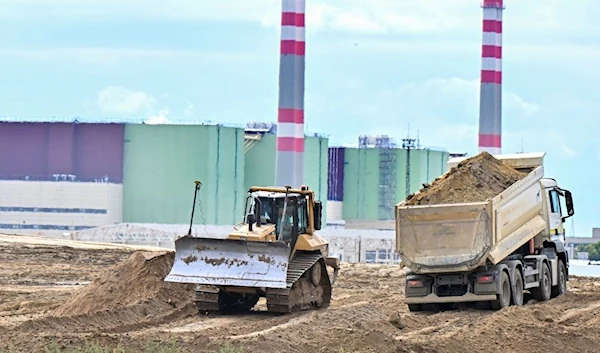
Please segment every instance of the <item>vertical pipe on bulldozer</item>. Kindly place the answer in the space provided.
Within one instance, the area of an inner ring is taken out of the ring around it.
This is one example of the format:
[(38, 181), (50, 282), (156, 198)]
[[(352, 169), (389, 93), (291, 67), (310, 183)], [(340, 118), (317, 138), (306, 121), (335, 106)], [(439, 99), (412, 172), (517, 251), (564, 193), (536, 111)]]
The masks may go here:
[[(238, 158), (239, 152), (238, 154), (238, 149), (239, 141), (238, 143), (239, 133), (240, 129), (235, 129), (235, 147), (234, 152), (235, 150), (234, 157), (234, 180), (238, 180)], [(233, 199), (233, 215), (237, 214), (238, 198), (238, 188), (236, 184), (233, 189), (234, 198)]]
[(220, 194), (219, 196), (220, 174), (220, 139), (221, 131), (220, 126), (221, 125), (217, 124), (217, 142), (216, 169), (216, 184), (215, 211), (216, 209), (215, 216), (215, 224), (219, 224), (219, 202)]
[(195, 211), (195, 208), (197, 197), (198, 192), (202, 184), (200, 181), (195, 181), (195, 190), (194, 194), (192, 210), (190, 218), (190, 225), (187, 236), (188, 235), (191, 236), (193, 224), (193, 219)]

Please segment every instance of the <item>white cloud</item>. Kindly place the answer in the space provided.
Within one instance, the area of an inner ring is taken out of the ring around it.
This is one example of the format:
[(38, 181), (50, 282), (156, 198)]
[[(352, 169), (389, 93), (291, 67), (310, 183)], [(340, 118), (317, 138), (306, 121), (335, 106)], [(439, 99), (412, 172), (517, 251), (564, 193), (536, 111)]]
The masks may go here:
[[(166, 103), (173, 103), (173, 101), (168, 99), (169, 95), (166, 92), (158, 96), (162, 99), (157, 99), (152, 95), (142, 91), (134, 91), (128, 88), (117, 86), (108, 86), (98, 93), (96, 102), (88, 99), (84, 100), (84, 108), (91, 112), (100, 110), (103, 115), (126, 115), (138, 119), (145, 117), (141, 120), (147, 124), (162, 124), (173, 123), (176, 121), (170, 117), (170, 110), (166, 108), (155, 110), (155, 106)], [(194, 115), (194, 104), (189, 101), (185, 101), (186, 106), (177, 110), (176, 115), (182, 115), (185, 119), (179, 119), (176, 123), (184, 123)]]
[[(355, 84), (355, 89), (348, 86), (346, 99), (332, 102), (330, 97), (319, 97), (314, 91), (306, 105), (309, 111), (306, 115), (316, 117), (311, 111), (313, 106), (319, 106), (318, 116), (344, 116), (344, 135), (331, 136), (333, 143), (348, 142), (354, 141), (359, 134), (387, 134), (399, 140), (407, 136), (409, 123), (412, 137), (416, 136), (418, 129), (422, 145), (431, 146), (444, 146), (455, 151), (463, 151), (472, 153), (476, 151), (479, 113), (479, 81), (451, 77), (449, 78), (435, 78), (423, 81), (404, 84), (394, 88), (385, 87), (375, 90), (367, 85)], [(530, 101), (516, 93), (505, 89), (503, 101), (504, 132), (515, 130), (515, 121), (526, 122), (530, 125), (538, 124), (533, 119), (539, 111), (538, 103)], [(323, 119), (319, 123), (319, 131), (339, 131), (340, 120)], [(520, 140), (521, 136), (504, 135), (504, 140), (511, 144), (514, 139)], [(329, 101), (329, 105), (324, 107), (319, 100)], [(345, 102), (358, 102), (350, 107)]]
[(191, 117), (193, 116), (194, 108), (195, 107), (194, 104), (188, 101), (186, 101), (187, 106), (185, 110), (184, 115), (186, 117)]
[(149, 118), (145, 120), (144, 121), (145, 124), (166, 124), (171, 123), (171, 121), (168, 116), (169, 115), (169, 111), (168, 109), (159, 110), (158, 114), (153, 115)]
[(565, 139), (560, 137), (556, 132), (552, 131), (547, 131), (546, 133), (548, 137), (562, 152), (565, 156), (569, 157), (573, 157), (577, 156), (577, 154), (572, 147), (569, 146), (565, 141)]
[(112, 64), (124, 59), (145, 59), (149, 58), (162, 59), (174, 59), (181, 58), (207, 60), (213, 60), (221, 62), (226, 61), (245, 61), (255, 59), (255, 54), (251, 53), (246, 54), (232, 53), (213, 51), (189, 50), (168, 50), (144, 48), (127, 48), (95, 47), (63, 47), (40, 50), (36, 49), (0, 49), (0, 56), (11, 56), (32, 59), (55, 60), (75, 60), (97, 64)]
[(514, 93), (509, 91), (504, 93), (503, 104), (509, 105), (509, 108), (516, 108), (520, 110), (527, 115), (532, 115), (538, 112), (539, 108), (538, 104), (534, 102), (528, 102), (518, 95)]
[[(214, 1), (210, 0), (131, 0), (125, 1), (109, 0), (3, 0), (3, 10), (0, 17), (65, 20), (69, 19), (77, 21), (93, 19), (102, 20), (109, 18), (136, 19), (134, 18), (209, 20), (261, 23), (266, 26), (278, 26), (280, 22), (281, 0), (255, 0), (251, 1), (229, 0)], [(453, 30), (477, 30), (481, 15), (480, 2), (469, 0), (453, 0), (450, 6), (446, 0), (307, 0), (307, 24), (309, 31), (327, 28), (343, 32), (384, 33), (443, 33)], [(597, 19), (600, 14), (597, 4), (590, 0), (580, 0), (573, 2), (554, 0), (544, 2), (543, 6), (535, 2), (525, 2), (514, 0), (507, 0), (504, 18), (510, 25), (505, 27), (524, 32), (559, 31), (579, 34), (583, 31), (598, 30), (599, 26)]]
[[(367, 85), (357, 85), (355, 89), (348, 88), (347, 95), (343, 101), (329, 97), (330, 105), (316, 116), (310, 112), (312, 105), (320, 105), (315, 92), (307, 106), (310, 111), (306, 114), (320, 120), (318, 131), (340, 131), (339, 123), (344, 125), (344, 136), (336, 132), (331, 143), (354, 142), (359, 134), (387, 134), (399, 140), (407, 136), (409, 123), (411, 136), (415, 137), (419, 129), (421, 144), (432, 147), (443, 146), (452, 151), (476, 153), (479, 115), (479, 81), (455, 78), (437, 78), (401, 85), (394, 89), (384, 87), (376, 91)], [(523, 144), (525, 151), (545, 151), (555, 161), (568, 161), (585, 156), (588, 151), (596, 151), (597, 139), (591, 131), (600, 131), (600, 121), (596, 120), (600, 113), (600, 103), (558, 90), (556, 96), (533, 102), (519, 93), (505, 89), (503, 97), (502, 138), (504, 153), (520, 152)], [(341, 116), (343, 120), (325, 121), (324, 116)], [(360, 102), (349, 107), (347, 101)]]
[(150, 110), (153, 106), (155, 102), (155, 98), (144, 92), (136, 92), (120, 86), (109, 86), (98, 93), (98, 105), (103, 114), (135, 114)]

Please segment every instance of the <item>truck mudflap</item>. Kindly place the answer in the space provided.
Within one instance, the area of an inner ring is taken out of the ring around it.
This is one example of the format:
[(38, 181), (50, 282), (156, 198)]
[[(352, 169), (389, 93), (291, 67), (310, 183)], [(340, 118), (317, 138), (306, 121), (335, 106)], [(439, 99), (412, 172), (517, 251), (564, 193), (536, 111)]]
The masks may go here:
[(491, 301), (498, 299), (495, 294), (479, 295), (471, 293), (467, 293), (461, 296), (443, 296), (441, 297), (433, 293), (426, 296), (420, 297), (406, 297), (404, 301), (405, 304), (425, 304), (448, 303), (464, 303), (468, 302)]
[(261, 288), (286, 288), (286, 281), (290, 250), (287, 244), (280, 242), (258, 242), (228, 239), (199, 238), (187, 236), (175, 240), (175, 259), (171, 270), (164, 280), (168, 282), (190, 283), (203, 285), (256, 287)]

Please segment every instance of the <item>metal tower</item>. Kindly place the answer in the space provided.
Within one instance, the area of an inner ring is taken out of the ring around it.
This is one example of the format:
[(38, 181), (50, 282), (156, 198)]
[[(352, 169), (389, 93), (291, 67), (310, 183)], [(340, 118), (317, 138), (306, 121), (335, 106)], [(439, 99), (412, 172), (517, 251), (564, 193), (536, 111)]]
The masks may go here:
[(405, 198), (410, 194), (411, 187), (411, 157), (410, 150), (417, 147), (417, 139), (411, 138), (406, 138), (401, 140), (403, 141), (402, 145), (402, 149), (406, 149), (406, 181)]
[(303, 183), (304, 139), (304, 90), (305, 58), (305, 0), (282, 0), (282, 11), (280, 56), (278, 116), (276, 166), (276, 185), (281, 186), (289, 185), (293, 187), (300, 187)]
[(483, 0), (483, 11), (482, 61), (481, 77), (480, 100), (479, 133), (479, 140), (478, 144), (480, 152), (486, 151), (491, 154), (501, 154), (501, 130), (502, 125), (501, 121), (502, 101), (502, 16), (504, 8), (503, 0)]

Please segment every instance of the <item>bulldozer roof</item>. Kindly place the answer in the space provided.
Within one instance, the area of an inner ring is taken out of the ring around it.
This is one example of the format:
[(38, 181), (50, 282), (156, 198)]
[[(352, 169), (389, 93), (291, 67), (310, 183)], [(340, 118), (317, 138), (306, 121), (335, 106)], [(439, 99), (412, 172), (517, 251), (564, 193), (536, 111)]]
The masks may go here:
[[(286, 192), (280, 192), (260, 191), (256, 191), (254, 192), (258, 197), (277, 198), (284, 198), (286, 194), (284, 193)], [(288, 197), (299, 197), (302, 195), (299, 193), (294, 193), (290, 192), (289, 194), (288, 192)]]
[(260, 187), (254, 186), (249, 189), (249, 193), (256, 193), (260, 196), (267, 197), (284, 197), (287, 191), (289, 196), (295, 196), (297, 197), (301, 195), (307, 195), (312, 193), (313, 191), (304, 186), (300, 189), (291, 189), (293, 188), (288, 189), (281, 187)]

